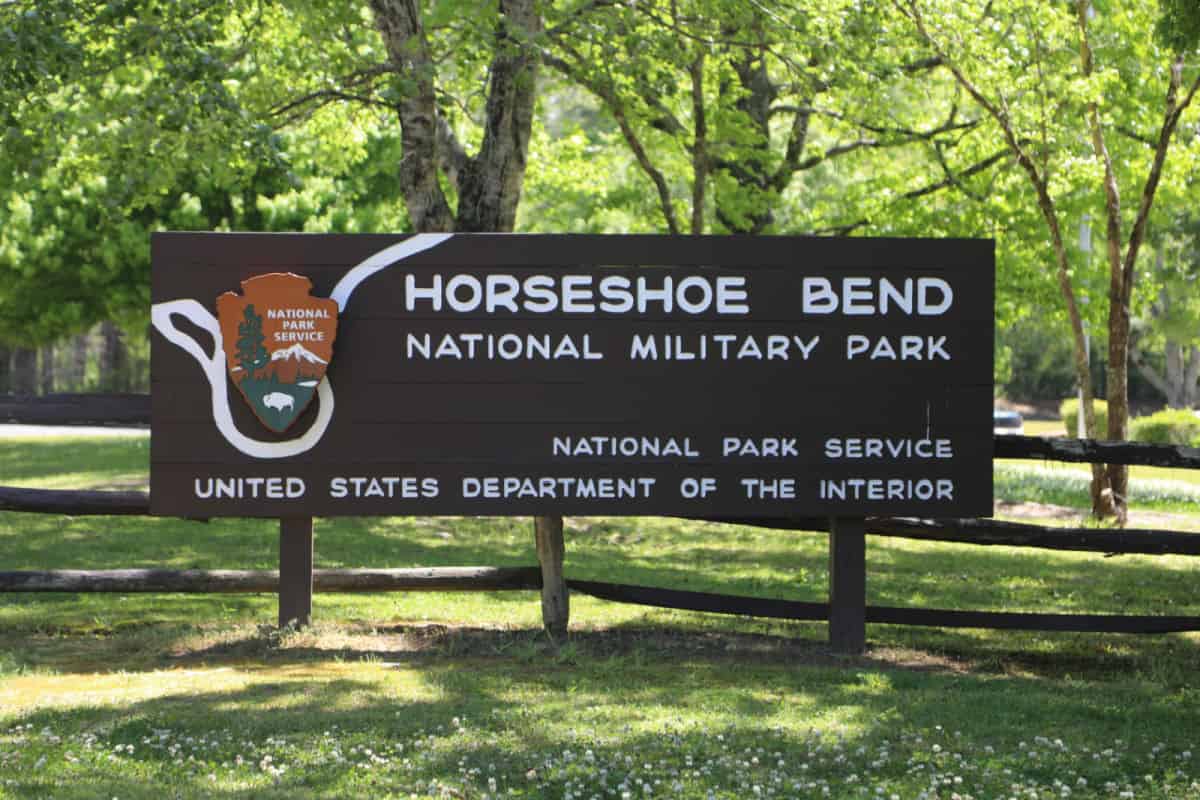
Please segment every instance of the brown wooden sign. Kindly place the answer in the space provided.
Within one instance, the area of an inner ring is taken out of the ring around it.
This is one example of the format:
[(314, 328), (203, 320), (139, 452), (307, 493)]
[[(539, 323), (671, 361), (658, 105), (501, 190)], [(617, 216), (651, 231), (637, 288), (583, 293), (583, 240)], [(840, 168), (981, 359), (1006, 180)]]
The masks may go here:
[(195, 234), (167, 233), (153, 238), (152, 448), (151, 503), (154, 513), (193, 516), (276, 516), (402, 514), (580, 514), (989, 516), (992, 509), (993, 244), (979, 240), (620, 236)]

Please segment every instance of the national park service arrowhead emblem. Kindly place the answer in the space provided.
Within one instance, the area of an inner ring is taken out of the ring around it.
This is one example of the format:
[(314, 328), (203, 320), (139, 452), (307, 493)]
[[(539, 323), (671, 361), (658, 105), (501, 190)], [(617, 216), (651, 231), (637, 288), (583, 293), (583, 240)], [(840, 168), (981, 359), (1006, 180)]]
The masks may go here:
[(216, 305), (229, 375), (260, 421), (272, 431), (283, 432), (298, 418), (312, 400), (330, 362), (337, 326), (337, 301), (310, 296), (312, 283), (308, 278), (290, 273), (271, 273), (253, 277), (241, 282), (243, 295), (228, 291), (217, 298)]

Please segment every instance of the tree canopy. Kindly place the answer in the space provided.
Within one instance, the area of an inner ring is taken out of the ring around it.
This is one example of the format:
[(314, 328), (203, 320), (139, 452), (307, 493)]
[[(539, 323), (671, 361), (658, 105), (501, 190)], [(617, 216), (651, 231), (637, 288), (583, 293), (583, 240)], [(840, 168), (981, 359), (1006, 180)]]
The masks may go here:
[[(143, 320), (148, 302), (148, 237), (156, 229), (657, 231), (687, 233), (988, 236), (998, 239), (1000, 325), (1034, 314), (1063, 327), (1074, 342), (1077, 380), (1092, 391), (1083, 352), (1085, 327), (1106, 333), (1110, 437), (1124, 436), (1131, 320), (1150, 317), (1165, 277), (1144, 254), (1182, 241), (1172, 220), (1193, 203), (1200, 146), (1193, 100), (1200, 83), (1200, 14), (1193, 0), (1044, 2), (1040, 0), (802, 0), (769, 4), (751, 0), (391, 0), (267, 3), (257, 0), (14, 0), (0, 5), (0, 341), (43, 342), (103, 319)], [(1108, 489), (1121, 494), (1120, 474), (1112, 474)], [(1086, 220), (1095, 242), (1076, 235)]]

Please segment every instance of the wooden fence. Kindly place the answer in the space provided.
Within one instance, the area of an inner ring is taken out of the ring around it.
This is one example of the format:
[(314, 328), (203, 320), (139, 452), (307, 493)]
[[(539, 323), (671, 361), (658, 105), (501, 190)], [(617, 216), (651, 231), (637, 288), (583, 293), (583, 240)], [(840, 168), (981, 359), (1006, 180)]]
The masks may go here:
[[(544, 621), (551, 630), (565, 630), (568, 590), (614, 601), (668, 608), (778, 618), (829, 621), (831, 645), (840, 652), (858, 652), (865, 644), (865, 623), (1030, 630), (1147, 633), (1200, 630), (1200, 617), (1017, 613), (867, 606), (865, 600), (865, 537), (869, 535), (996, 546), (1016, 546), (1114, 554), (1200, 555), (1200, 534), (1131, 529), (1055, 528), (985, 519), (934, 520), (905, 518), (828, 519), (810, 518), (699, 519), (789, 530), (830, 532), (830, 582), (828, 603), (800, 602), (568, 579), (563, 572), (564, 542), (560, 517), (538, 517), (535, 523), (538, 566), (507, 568), (485, 567), (313, 570), (311, 518), (280, 519), (280, 571), (203, 570), (86, 570), (0, 571), (0, 592), (278, 592), (280, 600), (280, 623), (310, 618), (312, 592), (450, 591), (541, 590)], [(994, 456), (1000, 458), (1200, 468), (1200, 449), (1040, 437), (1004, 436), (995, 438)], [(55, 424), (144, 424), (149, 422), (149, 398), (145, 395), (57, 395), (25, 399), (0, 396), (0, 423)], [(0, 486), (0, 510), (75, 515), (148, 515), (150, 501), (146, 493), (42, 490)]]

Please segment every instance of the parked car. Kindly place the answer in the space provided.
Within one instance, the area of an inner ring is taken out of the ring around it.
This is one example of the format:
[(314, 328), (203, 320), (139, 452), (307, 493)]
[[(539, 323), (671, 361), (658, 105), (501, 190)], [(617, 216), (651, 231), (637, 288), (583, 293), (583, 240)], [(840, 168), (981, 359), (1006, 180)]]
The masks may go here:
[(999, 409), (994, 409), (994, 435), (1024, 435), (1023, 418), (1019, 412)]

